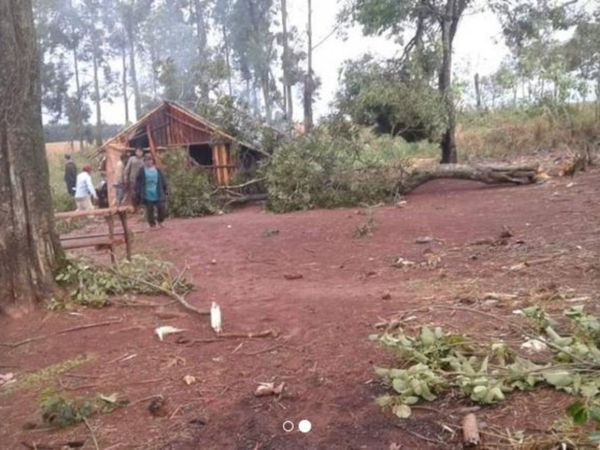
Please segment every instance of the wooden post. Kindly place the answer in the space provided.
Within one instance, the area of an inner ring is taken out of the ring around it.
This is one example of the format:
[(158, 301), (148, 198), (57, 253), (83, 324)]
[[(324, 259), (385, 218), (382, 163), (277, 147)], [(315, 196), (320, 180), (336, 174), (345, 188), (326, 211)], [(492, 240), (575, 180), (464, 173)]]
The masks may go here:
[(161, 168), (161, 165), (157, 150), (151, 133), (151, 129), (149, 125), (146, 125), (146, 131), (149, 141), (151, 155), (152, 155), (155, 161), (155, 163), (157, 167)]
[(116, 194), (114, 185), (120, 180), (116, 180), (115, 176), (115, 172), (117, 165), (122, 153), (123, 149), (110, 144), (105, 146), (106, 166), (106, 179), (108, 190), (108, 196), (109, 206), (113, 206), (117, 205)]
[(131, 261), (132, 254), (131, 249), (131, 243), (130, 234), (128, 229), (127, 218), (127, 211), (119, 211), (118, 213), (119, 217), (123, 230), (126, 247), (126, 255), (128, 260)]
[(216, 180), (216, 184), (220, 186), (222, 185), (221, 176), (221, 172), (219, 166), (221, 165), (219, 148), (219, 144), (216, 144), (212, 146), (213, 163), (215, 176)]
[(230, 160), (229, 155), (228, 146), (224, 144), (221, 144), (222, 159), (223, 163), (226, 167), (223, 168), (223, 182), (226, 187), (230, 184), (230, 172), (231, 170), (229, 166), (230, 164)]
[(110, 247), (110, 251), (111, 263), (114, 264), (116, 263), (115, 247), (114, 232), (114, 220), (112, 214), (106, 217), (107, 222), (108, 226), (109, 235)]

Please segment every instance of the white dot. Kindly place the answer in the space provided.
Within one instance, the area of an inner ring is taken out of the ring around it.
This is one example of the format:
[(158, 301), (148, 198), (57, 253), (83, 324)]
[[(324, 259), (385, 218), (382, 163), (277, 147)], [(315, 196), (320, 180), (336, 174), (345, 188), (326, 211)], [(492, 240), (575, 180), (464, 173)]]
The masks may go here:
[(298, 427), (299, 431), (303, 433), (307, 433), (311, 431), (312, 427), (312, 425), (310, 421), (305, 419), (299, 422)]

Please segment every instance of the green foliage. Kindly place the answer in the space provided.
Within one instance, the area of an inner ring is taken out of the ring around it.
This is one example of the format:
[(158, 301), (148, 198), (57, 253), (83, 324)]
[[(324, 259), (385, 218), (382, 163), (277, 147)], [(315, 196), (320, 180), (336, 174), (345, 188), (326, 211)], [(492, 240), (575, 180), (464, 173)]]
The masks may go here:
[[(182, 294), (189, 292), (193, 286), (180, 276), (176, 274), (173, 266), (169, 263), (149, 259), (136, 254), (131, 261), (124, 261), (115, 266), (109, 267), (98, 266), (81, 260), (70, 260), (56, 273), (55, 278), (60, 284), (68, 289), (70, 301), (79, 305), (95, 307), (102, 307), (109, 305), (109, 296), (129, 293), (138, 294), (160, 294), (166, 290)], [(51, 304), (52, 308), (58, 308), (68, 306), (63, 303), (55, 300)]]
[(288, 142), (276, 151), (268, 165), (263, 168), (268, 196), (268, 208), (276, 212), (284, 212), (317, 208), (328, 208), (366, 204), (372, 204), (391, 199), (395, 196), (397, 182), (406, 164), (406, 158), (421, 151), (420, 145), (406, 144), (402, 139), (389, 136), (375, 137), (367, 132), (357, 132), (355, 137), (340, 136), (331, 132), (325, 127), (320, 127), (310, 135)]
[(49, 425), (58, 428), (65, 428), (80, 423), (95, 414), (107, 414), (121, 407), (126, 406), (128, 402), (125, 400), (118, 400), (117, 394), (106, 396), (100, 394), (94, 397), (85, 397), (71, 398), (58, 393), (51, 389), (42, 392), (39, 397), (41, 415), (44, 422)]
[(215, 102), (202, 102), (197, 108), (199, 114), (219, 126), (223, 130), (240, 141), (258, 148), (267, 153), (271, 153), (281, 140), (282, 136), (273, 129), (267, 126), (253, 115), (244, 101), (227, 96), (222, 96)]
[(572, 421), (574, 425), (581, 426), (586, 426), (589, 422), (595, 429), (595, 431), (590, 432), (587, 437), (592, 442), (600, 442), (600, 400), (596, 399), (590, 400), (589, 398), (584, 401), (577, 401), (571, 404), (566, 408), (565, 412), (568, 418)]
[(213, 189), (206, 174), (200, 170), (196, 170), (190, 169), (185, 150), (174, 150), (165, 153), (162, 157), (162, 162), (164, 163), (169, 191), (168, 206), (169, 212), (172, 216), (179, 217), (196, 217), (214, 214), (218, 209), (212, 197), (212, 193)]
[(406, 141), (413, 142), (425, 139), (438, 140), (445, 126), (445, 114), (439, 92), (431, 87), (428, 83), (419, 77), (412, 75), (416, 70), (410, 70), (404, 65), (400, 71), (395, 62), (381, 62), (368, 55), (357, 61), (347, 61), (342, 71), (341, 88), (337, 94), (335, 104), (340, 115), (348, 115), (356, 124), (373, 127), (376, 132), (402, 136)]
[[(565, 316), (570, 319), (571, 334), (562, 337), (549, 325), (556, 323), (542, 311), (532, 308), (525, 314), (534, 320), (535, 329), (543, 333), (538, 339), (548, 345), (552, 357), (543, 363), (535, 363), (512, 352), (502, 343), (487, 344), (470, 342), (464, 336), (444, 333), (441, 328), (422, 327), (416, 336), (410, 336), (402, 332), (372, 336), (371, 339), (377, 341), (394, 351), (400, 361), (400, 368), (385, 369), (377, 367), (376, 372), (396, 393), (382, 397), (378, 403), (384, 406), (390, 406), (396, 415), (403, 418), (410, 416), (410, 406), (420, 399), (431, 401), (438, 395), (450, 389), (455, 389), (475, 402), (482, 404), (492, 404), (505, 400), (505, 394), (518, 390), (529, 390), (540, 385), (549, 386), (575, 396), (582, 396), (590, 405), (600, 401), (600, 377), (597, 372), (600, 362), (599, 337), (600, 321), (579, 307), (565, 310)], [(568, 414), (577, 422), (586, 422), (588, 414), (577, 404), (568, 409)], [(593, 409), (595, 416), (600, 417), (600, 409)]]

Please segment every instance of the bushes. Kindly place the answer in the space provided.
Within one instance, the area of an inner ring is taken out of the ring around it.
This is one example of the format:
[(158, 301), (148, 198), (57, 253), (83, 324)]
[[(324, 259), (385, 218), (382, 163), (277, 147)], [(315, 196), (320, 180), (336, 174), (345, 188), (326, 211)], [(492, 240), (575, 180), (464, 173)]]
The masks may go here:
[(206, 174), (198, 170), (190, 170), (186, 158), (186, 154), (184, 150), (174, 150), (165, 153), (161, 157), (165, 167), (165, 171), (169, 192), (168, 208), (171, 216), (178, 217), (195, 217), (213, 214), (218, 210), (217, 206), (214, 201), (211, 194), (213, 190)]
[(400, 139), (388, 136), (375, 138), (367, 132), (355, 139), (340, 138), (333, 136), (325, 129), (321, 128), (311, 135), (290, 142), (275, 152), (269, 165), (263, 169), (266, 179), (268, 198), (268, 208), (276, 212), (285, 212), (317, 208), (328, 208), (381, 202), (394, 196), (396, 182), (405, 165), (405, 157), (417, 148), (408, 145)]

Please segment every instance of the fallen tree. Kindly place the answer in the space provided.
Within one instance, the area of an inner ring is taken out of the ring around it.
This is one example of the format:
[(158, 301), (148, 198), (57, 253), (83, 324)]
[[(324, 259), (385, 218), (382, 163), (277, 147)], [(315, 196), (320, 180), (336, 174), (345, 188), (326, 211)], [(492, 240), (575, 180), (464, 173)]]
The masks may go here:
[(448, 164), (434, 166), (430, 169), (420, 169), (403, 173), (398, 183), (398, 192), (405, 195), (418, 187), (430, 181), (438, 179), (454, 179), (478, 181), (487, 184), (497, 184), (508, 183), (517, 185), (532, 184), (536, 182), (539, 174), (539, 166), (535, 165), (521, 166), (502, 165), (498, 164), (482, 165)]

